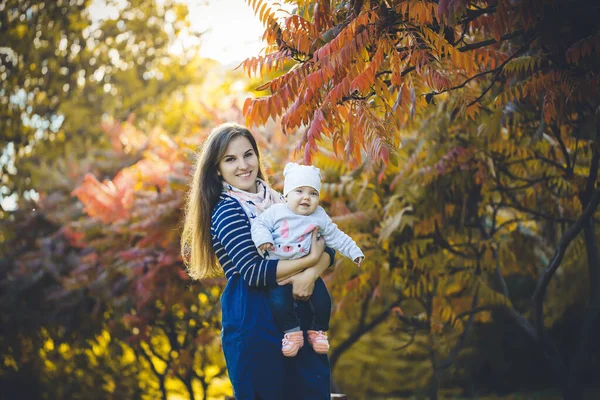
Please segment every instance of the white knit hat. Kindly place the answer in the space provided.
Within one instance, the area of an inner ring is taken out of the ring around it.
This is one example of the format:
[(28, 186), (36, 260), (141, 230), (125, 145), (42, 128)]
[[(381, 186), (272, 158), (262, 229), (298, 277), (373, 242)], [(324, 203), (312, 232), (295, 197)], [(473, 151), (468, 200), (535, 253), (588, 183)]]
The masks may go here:
[(287, 163), (284, 169), (284, 196), (287, 196), (290, 191), (302, 186), (308, 186), (313, 188), (320, 192), (321, 186), (321, 176), (319, 168), (311, 166), (300, 165), (296, 163)]

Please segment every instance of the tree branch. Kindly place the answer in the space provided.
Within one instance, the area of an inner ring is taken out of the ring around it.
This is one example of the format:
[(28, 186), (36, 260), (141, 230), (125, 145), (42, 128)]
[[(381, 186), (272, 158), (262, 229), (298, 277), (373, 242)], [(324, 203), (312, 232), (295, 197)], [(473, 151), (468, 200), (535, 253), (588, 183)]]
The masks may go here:
[(547, 214), (536, 211), (522, 206), (518, 204), (496, 203), (492, 204), (497, 204), (501, 207), (506, 208), (510, 208), (525, 212), (534, 216), (545, 219), (549, 221), (557, 222), (562, 223), (570, 223), (574, 220), (567, 218), (557, 217)]
[(495, 269), (496, 278), (500, 284), (501, 286), (502, 292), (505, 297), (505, 298), (510, 300), (510, 294), (508, 288), (508, 287), (504, 278), (500, 267), (500, 263), (498, 257), (498, 253), (497, 251), (494, 247), (492, 250), (493, 256), (496, 262)]
[(517, 37), (525, 33), (524, 29), (520, 29), (513, 32), (501, 36), (500, 41), (496, 41), (495, 39), (491, 39), (480, 42), (469, 44), (456, 49), (462, 52), (473, 50), (493, 44), (497, 43)]
[[(466, 339), (466, 337), (473, 324), (475, 313), (472, 313), (469, 317), (467, 324), (455, 346), (451, 349), (450, 353), (447, 358), (443, 360), (438, 363), (438, 369), (443, 371), (448, 368), (454, 363), (456, 358), (464, 346)], [(478, 300), (479, 294), (479, 286), (478, 286), (475, 293), (471, 307), (472, 309), (477, 307)]]
[(481, 312), (488, 311), (493, 311), (498, 309), (498, 305), (485, 305), (481, 306), (475, 307), (469, 310), (461, 312), (462, 313), (457, 314), (457, 318), (459, 319), (476, 314)]
[[(593, 339), (594, 328), (596, 321), (600, 316), (600, 258), (597, 247), (593, 220), (589, 219), (584, 223), (584, 238), (586, 247), (589, 283), (589, 302), (580, 333), (577, 349), (571, 358), (569, 376), (569, 386), (574, 390), (580, 390), (579, 373), (586, 356), (589, 344)], [(580, 197), (583, 206), (587, 202), (593, 192), (595, 183), (597, 178), (600, 161), (600, 154), (597, 150), (593, 156), (591, 164), (585, 192)]]
[(371, 320), (372, 321), (366, 324), (352, 332), (344, 341), (331, 352), (330, 358), (331, 370), (334, 367), (341, 355), (353, 345), (364, 335), (372, 330), (387, 319), (392, 310), (400, 304), (399, 300), (393, 303), (377, 316)]
[[(533, 302), (536, 303), (537, 307), (541, 307), (547, 286), (550, 280), (559, 266), (570, 243), (582, 230), (585, 222), (590, 219), (596, 210), (600, 201), (600, 189), (597, 189), (591, 197), (584, 211), (581, 215), (569, 229), (564, 233), (559, 242), (558, 247), (553, 257), (542, 276), (540, 277), (533, 296)], [(542, 320), (538, 314), (538, 323)]]
[(417, 329), (418, 328), (414, 327), (411, 332), (411, 336), (408, 342), (403, 345), (399, 347), (394, 348), (391, 350), (396, 351), (401, 350), (408, 347), (409, 346), (414, 342), (416, 335)]
[(495, 309), (503, 312), (510, 317), (516, 322), (518, 326), (522, 328), (524, 332), (528, 335), (528, 337), (537, 343), (538, 340), (534, 326), (522, 315), (515, 309), (509, 306), (501, 305)]
[(555, 129), (551, 129), (553, 135), (559, 144), (561, 150), (565, 159), (566, 168), (564, 168), (568, 171), (571, 171), (574, 166), (571, 162), (569, 154), (560, 134), (560, 132), (556, 132), (556, 130)]
[(582, 214), (567, 230), (562, 236), (554, 255), (538, 281), (532, 300), (534, 307), (534, 318), (537, 336), (541, 344), (547, 357), (554, 362), (556, 371), (560, 376), (564, 377), (566, 368), (558, 352), (552, 344), (546, 334), (543, 319), (543, 305), (545, 293), (548, 285), (553, 276), (560, 265), (568, 247), (574, 238), (579, 234), (596, 210), (600, 201), (600, 189), (597, 189), (591, 197)]
[(480, 101), (485, 95), (493, 86), (503, 69), (511, 60), (524, 51), (528, 48), (530, 43), (534, 40), (536, 36), (535, 35), (530, 38), (516, 51), (503, 62), (497, 69), (497, 71), (492, 78), (492, 81), (488, 87), (482, 92), (480, 96), (468, 104), (467, 107), (471, 106), (476, 103)]
[(437, 244), (443, 248), (456, 255), (466, 259), (471, 259), (474, 257), (467, 254), (457, 250), (446, 241), (443, 236), (439, 228), (437, 221), (435, 223), (435, 229), (434, 234), (430, 235), (436, 244)]
[(466, 14), (464, 18), (457, 22), (457, 25), (468, 23), (474, 20), (480, 16), (486, 14), (490, 14), (496, 11), (497, 7), (496, 5), (485, 8), (480, 8), (475, 10), (471, 10), (467, 9)]
[(482, 72), (475, 75), (467, 79), (462, 83), (453, 87), (437, 92), (435, 91), (429, 92), (431, 93), (424, 94), (424, 96), (434, 96), (451, 91), (465, 87), (468, 83), (475, 79), (488, 74), (493, 73), (497, 73), (500, 68), (499, 66), (498, 68)]
[[(147, 354), (146, 351), (142, 345), (140, 345), (141, 353), (142, 355), (147, 361), (150, 365), (152, 371), (157, 377), (159, 381), (159, 386), (163, 400), (167, 400), (167, 393), (165, 383), (165, 378), (166, 374), (160, 374), (151, 359), (150, 355)], [(151, 351), (154, 356), (156, 356), (155, 352), (149, 346), (149, 350)], [(170, 362), (167, 362), (167, 368), (164, 370), (167, 371), (169, 367)]]

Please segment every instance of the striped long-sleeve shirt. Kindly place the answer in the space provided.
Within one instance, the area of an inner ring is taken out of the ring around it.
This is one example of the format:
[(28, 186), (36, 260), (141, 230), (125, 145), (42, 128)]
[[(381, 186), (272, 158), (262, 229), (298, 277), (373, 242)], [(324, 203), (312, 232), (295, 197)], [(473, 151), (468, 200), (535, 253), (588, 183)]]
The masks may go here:
[(236, 200), (229, 196), (222, 194), (220, 200), (213, 211), (211, 223), (212, 244), (216, 255), (228, 279), (237, 274), (252, 287), (272, 287), (277, 286), (276, 277), (276, 272), (278, 260), (266, 260), (260, 256), (251, 237), (251, 229), (249, 219), (240, 205)]

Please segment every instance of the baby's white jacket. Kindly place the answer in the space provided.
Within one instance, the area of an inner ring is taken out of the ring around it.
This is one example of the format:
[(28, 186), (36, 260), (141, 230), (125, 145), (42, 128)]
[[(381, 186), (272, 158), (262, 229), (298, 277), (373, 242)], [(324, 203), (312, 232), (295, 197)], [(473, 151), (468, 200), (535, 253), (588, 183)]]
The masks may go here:
[(279, 203), (271, 206), (252, 222), (252, 238), (257, 248), (261, 245), (267, 243), (273, 243), (275, 249), (269, 252), (270, 259), (296, 259), (308, 254), (311, 246), (311, 233), (315, 227), (319, 227), (320, 235), (324, 238), (326, 245), (338, 251), (345, 256), (353, 260), (364, 255), (353, 239), (339, 229), (322, 207), (318, 206), (314, 213), (306, 216), (296, 214), (288, 208), (286, 204)]

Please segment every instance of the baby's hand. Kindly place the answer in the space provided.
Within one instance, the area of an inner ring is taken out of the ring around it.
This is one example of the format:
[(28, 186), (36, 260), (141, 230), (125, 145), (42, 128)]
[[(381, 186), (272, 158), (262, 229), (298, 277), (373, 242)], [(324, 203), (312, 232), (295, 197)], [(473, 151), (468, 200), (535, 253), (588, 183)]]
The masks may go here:
[(364, 259), (364, 257), (358, 257), (353, 261), (360, 267), (361, 267)]
[(265, 243), (261, 245), (260, 244), (259, 248), (263, 253), (266, 251), (271, 251), (274, 249), (274, 245), (271, 243)]

